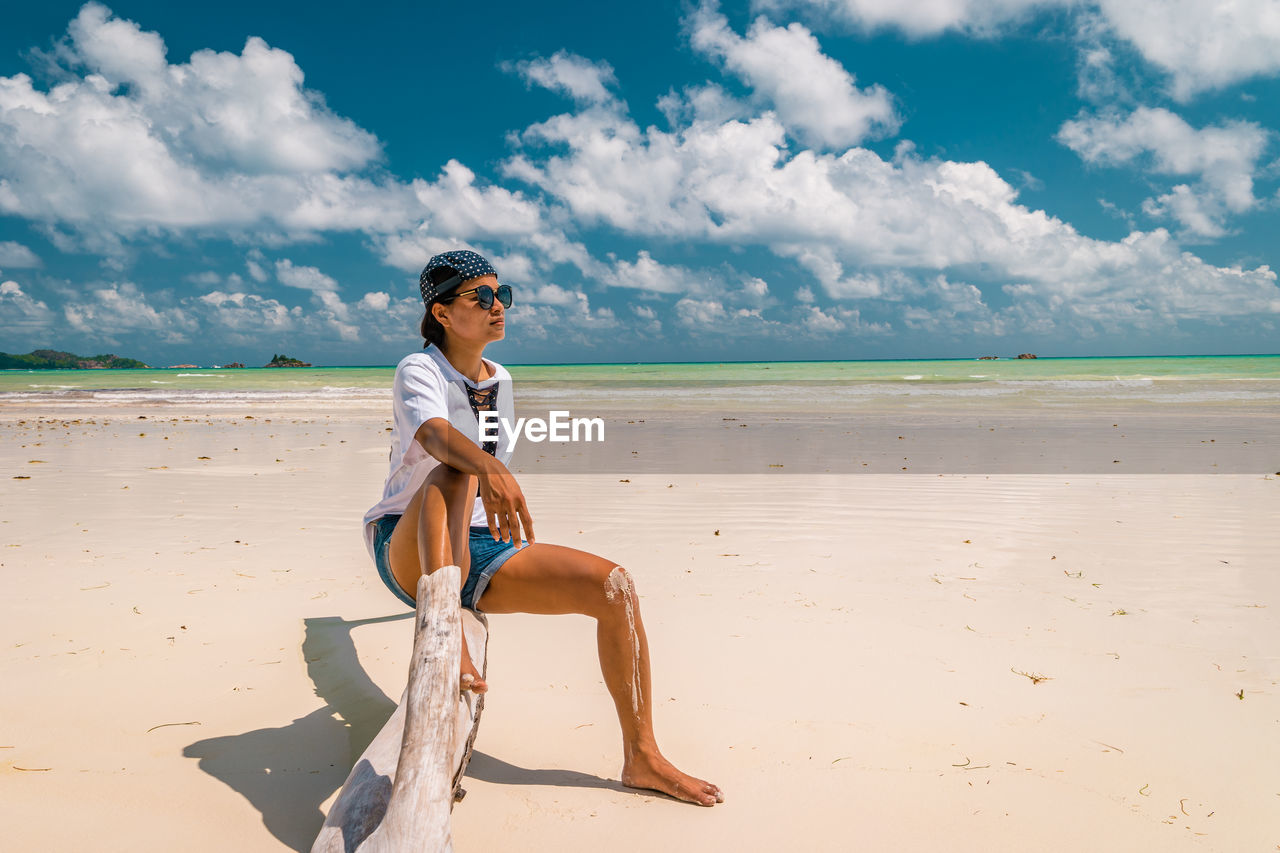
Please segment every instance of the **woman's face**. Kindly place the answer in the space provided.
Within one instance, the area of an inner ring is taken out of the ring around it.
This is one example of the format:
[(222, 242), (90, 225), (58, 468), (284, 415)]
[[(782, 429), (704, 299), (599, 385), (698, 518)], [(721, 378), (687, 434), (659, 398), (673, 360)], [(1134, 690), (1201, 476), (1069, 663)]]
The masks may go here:
[(465, 281), (457, 290), (465, 294), (440, 305), (440, 310), (432, 307), (447, 333), (470, 343), (486, 344), (493, 341), (502, 340), (505, 336), (505, 310), (496, 298), (489, 309), (480, 308), (476, 292), (466, 292), (485, 285), (495, 290), (500, 285), (495, 275), (486, 275)]

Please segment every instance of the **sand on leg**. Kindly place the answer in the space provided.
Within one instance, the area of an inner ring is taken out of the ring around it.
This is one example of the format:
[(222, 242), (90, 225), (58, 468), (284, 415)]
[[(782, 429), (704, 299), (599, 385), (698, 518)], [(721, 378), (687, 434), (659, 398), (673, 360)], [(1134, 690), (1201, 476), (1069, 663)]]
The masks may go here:
[(634, 584), (628, 571), (597, 555), (561, 546), (533, 543), (509, 558), (491, 580), (478, 605), (485, 613), (584, 614), (597, 619), (597, 644), (603, 676), (616, 708), (623, 736), (624, 758), (621, 780), (627, 786), (657, 790), (682, 800), (708, 806), (724, 800), (718, 786), (683, 773), (662, 756), (653, 732), (649, 651)]

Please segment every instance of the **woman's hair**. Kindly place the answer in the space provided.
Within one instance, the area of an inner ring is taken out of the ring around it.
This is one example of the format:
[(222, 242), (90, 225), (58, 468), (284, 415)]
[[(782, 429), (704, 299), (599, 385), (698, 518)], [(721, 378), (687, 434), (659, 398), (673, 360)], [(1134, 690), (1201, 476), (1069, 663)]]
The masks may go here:
[(445, 329), (434, 316), (428, 306), (420, 324), (420, 333), (424, 340), (424, 347), (433, 344), (440, 348), (445, 339)]
[[(440, 348), (445, 339), (445, 329), (435, 317), (431, 310), (431, 304), (428, 304), (424, 315), (420, 323), (420, 333), (424, 340), (424, 347), (433, 344)], [(432, 270), (429, 275), (433, 283), (438, 284), (458, 274), (455, 270), (449, 267), (442, 266)], [(443, 300), (437, 298), (432, 304)]]

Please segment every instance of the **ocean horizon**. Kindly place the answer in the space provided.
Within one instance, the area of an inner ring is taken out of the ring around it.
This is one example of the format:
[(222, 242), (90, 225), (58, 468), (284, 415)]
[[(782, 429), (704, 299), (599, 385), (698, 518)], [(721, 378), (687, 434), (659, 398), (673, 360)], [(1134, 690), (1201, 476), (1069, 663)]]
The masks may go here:
[[(1280, 354), (1252, 355), (1106, 356), (979, 359), (892, 359), (825, 361), (550, 364), (509, 364), (522, 403), (571, 399), (608, 408), (663, 405), (692, 411), (700, 406), (719, 410), (737, 403), (774, 408), (793, 405), (797, 393), (832, 411), (903, 400), (912, 406), (928, 400), (954, 407), (972, 399), (1053, 406), (1118, 401), (1222, 403), (1241, 410), (1280, 403)], [(292, 368), (195, 368), (0, 370), (0, 407), (9, 410), (143, 404), (231, 405), (277, 401), (294, 405), (380, 405), (389, 398), (394, 365)]]

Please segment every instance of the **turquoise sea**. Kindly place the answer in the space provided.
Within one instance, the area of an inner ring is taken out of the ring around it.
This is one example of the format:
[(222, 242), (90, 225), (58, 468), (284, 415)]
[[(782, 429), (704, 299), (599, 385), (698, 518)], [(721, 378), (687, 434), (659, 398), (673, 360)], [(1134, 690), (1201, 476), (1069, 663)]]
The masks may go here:
[[(892, 360), (791, 362), (634, 364), (508, 365), (523, 401), (560, 398), (571, 388), (574, 396), (606, 404), (619, 395), (634, 400), (664, 400), (679, 409), (707, 401), (707, 395), (729, 401), (745, 397), (781, 402), (797, 392), (856, 403), (897, 398), (1043, 397), (1047, 402), (1065, 397), (1094, 399), (1147, 397), (1168, 403), (1177, 400), (1275, 404), (1280, 401), (1280, 355), (1002, 359)], [(290, 368), (0, 371), (0, 407), (38, 411), (42, 406), (111, 405), (182, 403), (211, 405), (279, 401), (358, 405), (387, 400), (394, 366)]]

